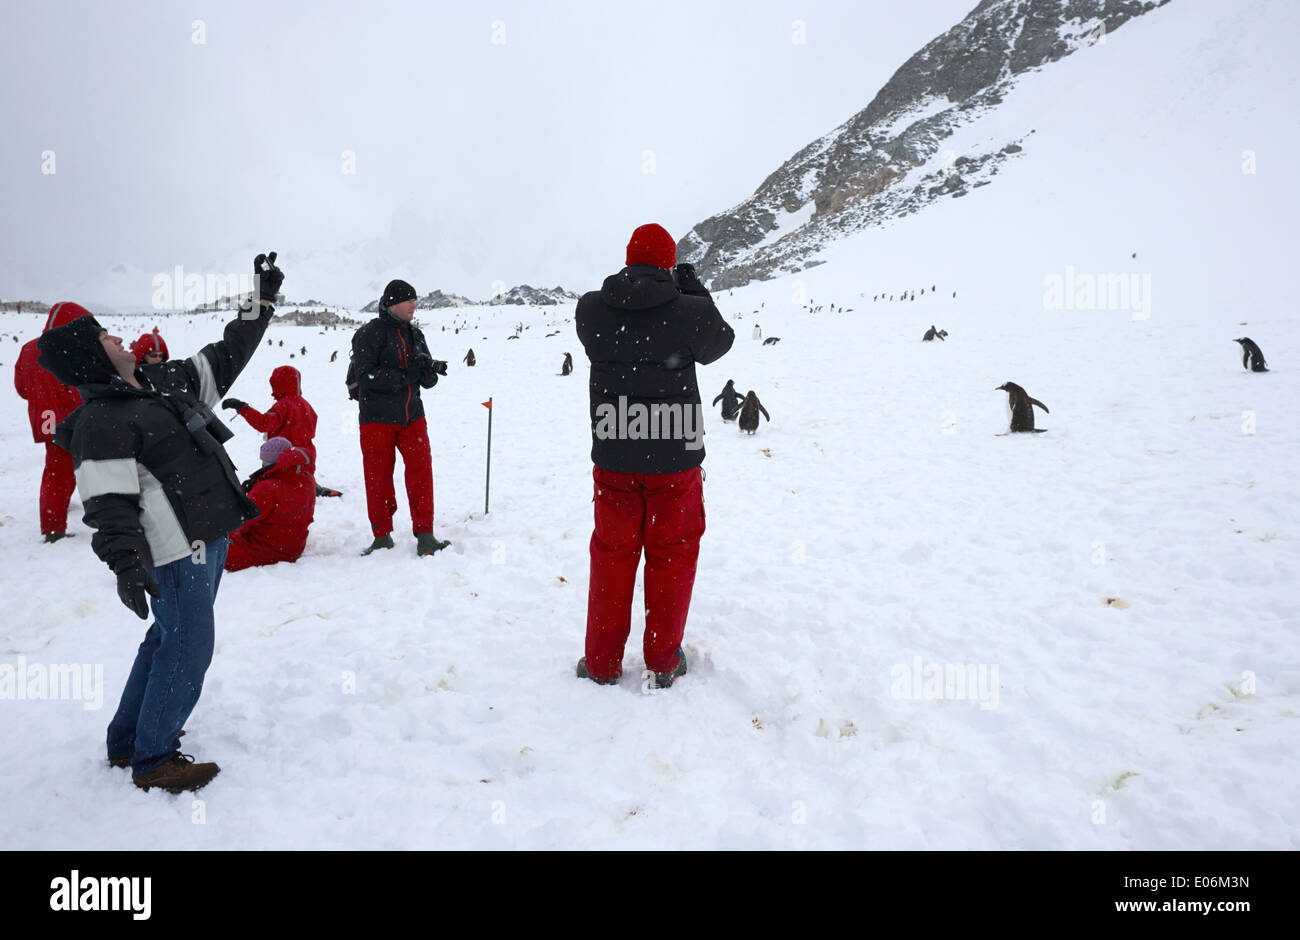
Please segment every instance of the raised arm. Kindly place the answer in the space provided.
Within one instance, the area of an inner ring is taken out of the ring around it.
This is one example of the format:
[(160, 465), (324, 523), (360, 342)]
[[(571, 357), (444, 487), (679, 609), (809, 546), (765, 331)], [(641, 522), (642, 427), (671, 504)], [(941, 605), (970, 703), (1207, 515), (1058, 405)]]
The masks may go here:
[(274, 312), (273, 303), (283, 281), (283, 273), (274, 265), (275, 255), (273, 251), (269, 256), (259, 255), (255, 262), (256, 296), (240, 308), (238, 317), (226, 325), (222, 340), (207, 345), (185, 363), (197, 383), (201, 400), (214, 410), (232, 386), (257, 349)]

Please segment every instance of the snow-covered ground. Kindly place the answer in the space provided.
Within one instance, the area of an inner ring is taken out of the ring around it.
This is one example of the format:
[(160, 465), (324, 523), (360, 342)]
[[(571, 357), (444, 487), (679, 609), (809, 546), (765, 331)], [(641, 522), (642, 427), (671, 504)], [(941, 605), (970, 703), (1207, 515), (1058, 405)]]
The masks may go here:
[[(1297, 384), (1300, 338), (1285, 273), (1294, 259), (1295, 183), (1284, 163), (1296, 144), (1296, 121), (1248, 98), (1265, 81), (1278, 101), (1296, 76), (1271, 73), (1286, 40), (1286, 4), (1261, 3), (1249, 23), (1222, 6), (1180, 1), (1023, 83), (986, 133), (1036, 131), (994, 184), (843, 244), (809, 272), (717, 296), (738, 337), (728, 357), (698, 371), (707, 403), (729, 378), (757, 391), (774, 420), (748, 438), (710, 412), (705, 460), (708, 520), (686, 641), (692, 671), (668, 692), (642, 695), (636, 620), (620, 686), (605, 688), (573, 678), (585, 621), (591, 490), (584, 360), (567, 308), (468, 308), (420, 315), (433, 351), (453, 366), (425, 400), (433, 439), (437, 532), (454, 546), (433, 559), (416, 559), (399, 484), (398, 551), (357, 558), (369, 540), (353, 405), (343, 389), (348, 333), (276, 326), (233, 392), (258, 408), (268, 404), (271, 369), (295, 364), (319, 416), (320, 478), (346, 495), (322, 502), (302, 561), (225, 576), (218, 603), (218, 650), (184, 746), (224, 770), (198, 797), (141, 793), (103, 763), (103, 734), (144, 626), (121, 605), (73, 505), (75, 539), (42, 545), (35, 520), (40, 458), (17, 397), (0, 395), (0, 583), (10, 606), (0, 633), (0, 664), (103, 664), (103, 708), (76, 701), (0, 700), (0, 844), (17, 848), (671, 847), (782, 848), (1300, 848), (1300, 644)], [(1051, 277), (1149, 275), (1149, 308), (1053, 309), (1043, 302)], [(1047, 404), (1046, 434), (1005, 437), (1007, 379)], [(172, 354), (185, 354), (219, 334), (219, 317), (162, 321)], [(254, 469), (259, 436), (237, 419), (230, 449), (243, 472)], [(495, 398), (491, 514), (483, 514), (486, 399)], [(1244, 373), (1235, 335), (1260, 343), (1274, 371)], [(977, 682), (953, 698), (930, 675), (970, 665)], [(116, 317), (105, 324), (133, 340), (154, 321)], [(39, 318), (5, 318), (5, 329), (29, 339)], [(947, 342), (919, 342), (930, 323), (951, 331)], [(750, 336), (755, 321), (781, 343), (766, 348)], [(573, 377), (557, 376), (564, 351), (579, 364)], [(1244, 150), (1257, 152), (1259, 172), (1242, 173)], [(908, 288), (916, 301), (871, 302)], [(6, 376), (19, 347), (3, 338)], [(472, 345), (478, 367), (458, 362)]]

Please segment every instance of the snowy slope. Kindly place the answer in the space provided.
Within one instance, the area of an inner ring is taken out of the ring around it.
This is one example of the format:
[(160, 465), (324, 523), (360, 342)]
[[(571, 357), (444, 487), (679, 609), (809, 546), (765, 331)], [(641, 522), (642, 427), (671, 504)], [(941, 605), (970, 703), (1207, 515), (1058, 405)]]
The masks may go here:
[[(141, 793), (102, 763), (103, 733), (144, 625), (122, 607), (78, 520), (75, 539), (45, 547), (35, 535), (39, 458), (17, 397), (0, 396), (0, 574), (11, 614), (0, 630), (0, 662), (103, 664), (103, 708), (72, 701), (0, 701), (0, 844), (24, 848), (283, 847), (1300, 848), (1298, 603), (1300, 504), (1294, 494), (1300, 340), (1286, 282), (1296, 242), (1283, 226), (1298, 205), (1284, 158), (1296, 146), (1296, 119), (1276, 106), (1300, 92), (1285, 47), (1295, 15), (1284, 2), (1237, 7), (1180, 0), (1016, 90), (983, 133), (1035, 131), (998, 183), (837, 245), (820, 268), (717, 296), (738, 331), (735, 349), (699, 375), (709, 399), (730, 378), (758, 392), (775, 421), (746, 438), (711, 414), (706, 445), (708, 523), (686, 641), (692, 672), (668, 693), (640, 695), (636, 621), (621, 686), (604, 689), (571, 676), (582, 647), (591, 497), (586, 390), (569, 308), (465, 308), (420, 315), (435, 354), (453, 366), (426, 400), (433, 437), (438, 533), (454, 545), (436, 559), (415, 559), (410, 540), (386, 556), (355, 557), (368, 541), (354, 414), (342, 387), (348, 334), (278, 326), (233, 391), (257, 407), (269, 402), (268, 375), (283, 362), (305, 369), (305, 392), (320, 414), (320, 477), (346, 494), (320, 503), (306, 557), (298, 564), (227, 575), (218, 602), (218, 650), (185, 747), (224, 771), (198, 798)], [(1065, 272), (1150, 275), (1150, 309), (1047, 309), (1044, 280)], [(1048, 404), (1045, 435), (994, 437), (1006, 428), (1006, 379)], [(987, 684), (958, 699), (927, 697), (926, 667), (984, 665)], [(174, 354), (217, 336), (219, 319), (163, 322)], [(491, 514), (482, 515), (486, 398), (495, 400)], [(1243, 373), (1234, 335), (1257, 339), (1275, 371)], [(231, 451), (243, 472), (253, 469), (259, 437), (238, 420)], [(33, 336), (39, 319), (8, 317), (3, 328)], [(118, 317), (108, 324), (133, 339), (147, 324)], [(918, 342), (931, 322), (950, 331), (947, 343)], [(871, 297), (916, 289), (916, 301), (872, 303)], [(782, 342), (767, 348), (750, 338), (754, 322)], [(556, 376), (566, 350), (580, 363), (575, 377)], [(1259, 173), (1240, 173), (1245, 149), (1257, 151)], [(18, 346), (3, 338), (7, 371)], [(478, 368), (457, 364), (473, 345)], [(532, 328), (506, 342), (520, 318)]]

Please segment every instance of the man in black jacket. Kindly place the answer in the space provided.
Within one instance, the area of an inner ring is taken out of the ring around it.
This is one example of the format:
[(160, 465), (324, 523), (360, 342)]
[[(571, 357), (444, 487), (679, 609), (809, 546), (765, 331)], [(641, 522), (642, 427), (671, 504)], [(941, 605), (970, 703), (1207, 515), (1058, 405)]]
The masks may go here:
[(689, 264), (675, 265), (675, 242), (661, 226), (650, 224), (636, 228), (627, 247), (626, 267), (580, 299), (575, 312), (576, 330), (590, 361), (589, 388), (593, 442), (595, 525), (590, 545), (591, 565), (585, 656), (578, 662), (577, 675), (606, 685), (617, 681), (630, 625), (633, 590), (643, 547), (646, 555), (644, 656), (651, 686), (664, 689), (687, 670), (681, 647), (705, 521), (702, 499), (703, 411), (694, 365), (714, 362), (730, 349), (735, 336)]
[(359, 424), (368, 513), (375, 541), (361, 554), (368, 555), (380, 548), (393, 548), (393, 518), (397, 508), (393, 478), (397, 451), (402, 455), (412, 529), (417, 541), (417, 556), (432, 555), (451, 544), (433, 536), (434, 501), (430, 443), (419, 389), (434, 387), (439, 375), (446, 376), (448, 363), (432, 359), (422, 332), (413, 325), (417, 294), (411, 285), (400, 279), (389, 282), (379, 303), (379, 314), (354, 333), (348, 385), (353, 386), (360, 404)]
[(55, 429), (54, 442), (71, 453), (86, 524), (95, 529), (91, 547), (116, 575), (119, 599), (138, 616), (146, 619), (151, 603), (155, 619), (140, 647), (106, 738), (109, 763), (131, 769), (136, 786), (177, 792), (201, 788), (220, 771), (216, 763), (197, 763), (179, 751), (179, 734), (197, 702), (214, 648), (213, 606), (226, 553), (228, 534), (259, 512), (243, 491), (231, 460), (221, 444), (232, 436), (212, 411), (228, 391), (257, 348), (274, 311), (272, 304), (283, 279), (273, 253), (256, 258), (256, 298), (246, 302), (219, 342), (209, 344), (189, 359), (137, 365), (135, 356), (88, 315), (41, 335), (39, 364), (67, 384), (76, 386), (84, 403)]

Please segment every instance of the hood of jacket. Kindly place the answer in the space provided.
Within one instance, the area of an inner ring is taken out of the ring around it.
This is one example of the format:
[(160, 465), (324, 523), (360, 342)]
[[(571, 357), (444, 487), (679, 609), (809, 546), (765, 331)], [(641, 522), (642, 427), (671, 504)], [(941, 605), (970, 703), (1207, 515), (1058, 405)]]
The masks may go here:
[(270, 384), (273, 396), (277, 400), (285, 397), (301, 395), (301, 374), (295, 367), (285, 365), (274, 369), (270, 378)]
[[(64, 384), (76, 387), (106, 385), (119, 376), (100, 340), (103, 329), (90, 313), (74, 317), (64, 324), (47, 329), (36, 341), (39, 354), (38, 363)], [(57, 315), (52, 311), (51, 320)]]
[(290, 447), (281, 452), (274, 464), (259, 469), (253, 473), (244, 485), (246, 491), (258, 482), (271, 479), (281, 479), (290, 478), (307, 472), (311, 462), (304, 451), (296, 447)]
[(91, 312), (80, 305), (70, 302), (62, 302), (52, 305), (42, 332), (67, 324), (80, 317), (92, 316)]
[(629, 266), (604, 280), (600, 293), (601, 301), (612, 307), (625, 310), (641, 310), (659, 307), (676, 299), (680, 293), (670, 271), (651, 265), (638, 264)]
[(152, 332), (143, 334), (130, 348), (136, 359), (137, 363), (141, 363), (146, 355), (150, 353), (161, 353), (165, 360), (170, 358), (167, 347), (156, 326)]

